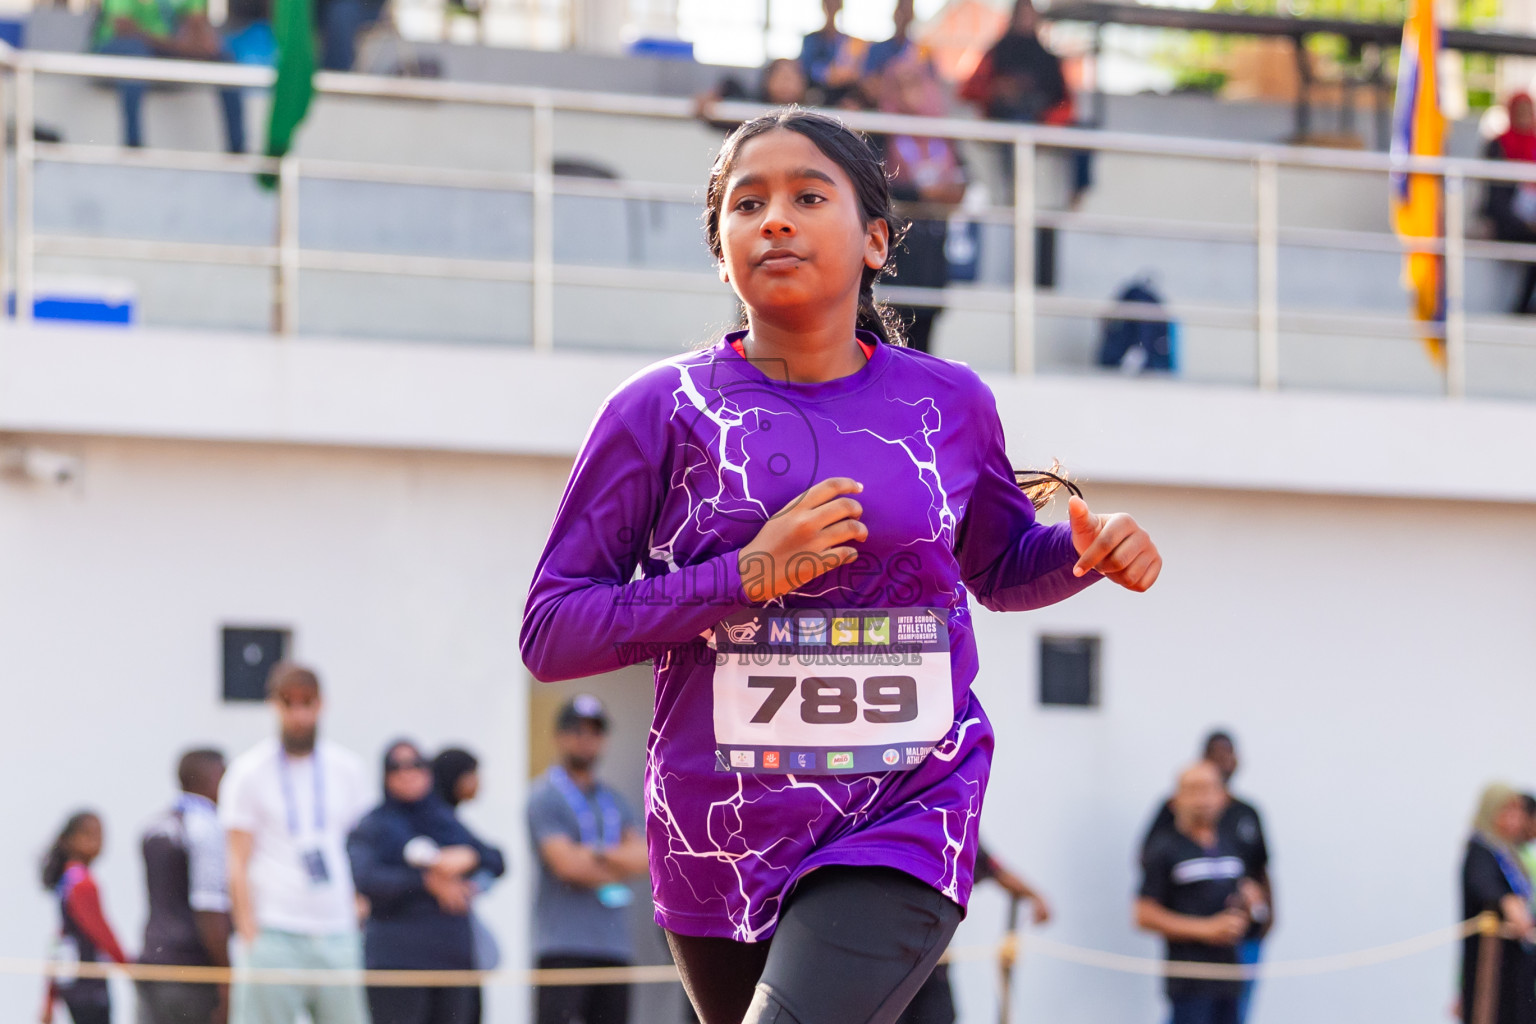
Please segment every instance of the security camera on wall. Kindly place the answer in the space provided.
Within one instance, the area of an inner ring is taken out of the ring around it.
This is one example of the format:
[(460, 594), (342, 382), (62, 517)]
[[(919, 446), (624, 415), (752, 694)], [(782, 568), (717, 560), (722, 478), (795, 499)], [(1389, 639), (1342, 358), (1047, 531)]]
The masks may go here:
[(69, 484), (79, 478), (81, 467), (81, 459), (73, 455), (31, 446), (14, 446), (0, 450), (0, 473), (12, 478), (61, 486)]

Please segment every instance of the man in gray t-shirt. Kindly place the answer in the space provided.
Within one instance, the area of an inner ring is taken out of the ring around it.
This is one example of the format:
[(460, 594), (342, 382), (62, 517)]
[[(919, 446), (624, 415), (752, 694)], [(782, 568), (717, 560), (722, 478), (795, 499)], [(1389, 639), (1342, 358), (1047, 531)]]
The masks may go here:
[[(648, 872), (646, 845), (638, 817), (618, 793), (596, 779), (595, 768), (606, 743), (608, 719), (601, 701), (590, 695), (579, 695), (564, 705), (555, 723), (559, 762), (533, 783), (528, 804), (529, 827), (540, 869), (534, 904), (534, 948), (539, 968), (627, 966), (633, 958), (626, 909), (635, 897), (626, 880)], [(544, 986), (537, 989), (536, 1024), (628, 1024), (628, 985), (591, 985), (587, 986)]]

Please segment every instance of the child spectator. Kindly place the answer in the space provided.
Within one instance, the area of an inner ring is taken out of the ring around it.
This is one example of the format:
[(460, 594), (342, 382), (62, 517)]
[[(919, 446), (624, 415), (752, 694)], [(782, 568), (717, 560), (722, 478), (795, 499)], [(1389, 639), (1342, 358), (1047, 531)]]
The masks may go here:
[[(41, 880), (45, 888), (53, 891), (59, 903), (61, 920), (56, 960), (94, 963), (106, 959), (120, 964), (128, 961), (103, 913), (98, 889), (89, 867), (103, 850), (104, 836), (100, 817), (92, 811), (82, 811), (70, 816), (44, 857)], [(111, 1024), (111, 1007), (107, 981), (102, 978), (50, 978), (41, 1020), (51, 1022), (56, 998), (67, 1005), (74, 1024)]]

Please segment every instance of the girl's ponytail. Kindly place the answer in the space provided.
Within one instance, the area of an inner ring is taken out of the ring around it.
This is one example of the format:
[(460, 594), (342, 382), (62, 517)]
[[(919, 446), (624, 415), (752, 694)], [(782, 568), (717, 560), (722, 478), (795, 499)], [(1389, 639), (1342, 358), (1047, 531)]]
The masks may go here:
[(900, 317), (890, 306), (877, 301), (873, 293), (873, 280), (882, 272), (866, 270), (865, 279), (861, 284), (856, 327), (873, 333), (887, 344), (905, 345), (904, 326)]

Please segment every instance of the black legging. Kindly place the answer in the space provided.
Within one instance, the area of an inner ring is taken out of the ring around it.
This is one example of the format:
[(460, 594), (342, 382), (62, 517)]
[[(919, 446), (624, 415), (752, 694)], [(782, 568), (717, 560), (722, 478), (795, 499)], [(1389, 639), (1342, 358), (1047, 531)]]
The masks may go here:
[(62, 993), (61, 998), (68, 1008), (72, 1024), (111, 1024), (111, 1004), (104, 987), (99, 993), (92, 991), (86, 986), (79, 986), (83, 991)]
[(955, 1024), (957, 1018), (947, 965), (941, 963), (932, 972), (899, 1019), (897, 1024)]
[(803, 877), (785, 904), (772, 941), (749, 944), (726, 939), (687, 937), (668, 932), (668, 940), (687, 992), (703, 1024), (893, 1024), (925, 980), (947, 946), (961, 918), (961, 908), (940, 893), (903, 872), (881, 867), (826, 867)]

